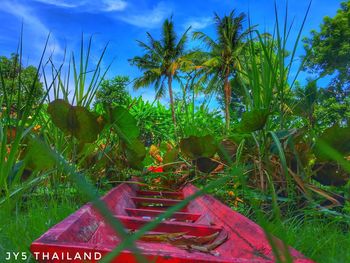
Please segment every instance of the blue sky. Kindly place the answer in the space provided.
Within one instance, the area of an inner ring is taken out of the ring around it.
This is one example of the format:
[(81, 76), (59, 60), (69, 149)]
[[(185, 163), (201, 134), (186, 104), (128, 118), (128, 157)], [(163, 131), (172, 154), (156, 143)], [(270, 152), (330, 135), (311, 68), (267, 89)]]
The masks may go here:
[[(137, 69), (129, 65), (127, 59), (142, 53), (135, 40), (145, 40), (146, 31), (157, 37), (163, 20), (172, 15), (178, 33), (182, 33), (190, 24), (194, 30), (201, 30), (215, 37), (212, 22), (213, 13), (226, 14), (235, 9), (239, 12), (249, 12), (253, 24), (258, 24), (261, 30), (271, 30), (274, 25), (274, 0), (179, 0), (167, 1), (145, 0), (45, 0), (1, 0), (0, 9), (0, 44), (1, 50), (0, 55), (7, 55), (16, 50), (22, 21), (24, 25), (24, 53), (25, 63), (33, 64), (37, 62), (43, 48), (48, 32), (52, 33), (49, 50), (54, 52), (56, 59), (62, 57), (65, 48), (70, 51), (78, 50), (82, 31), (86, 36), (94, 34), (93, 55), (96, 59), (107, 42), (109, 43), (104, 65), (108, 65), (114, 58), (114, 62), (107, 76), (127, 75), (133, 78), (141, 74)], [(308, 35), (311, 29), (318, 29), (324, 16), (334, 16), (342, 0), (314, 0), (303, 33), (304, 37)], [(295, 30), (291, 32), (291, 40), (295, 39), (297, 32), (306, 10), (309, 1), (289, 0), (289, 15), (291, 19), (295, 18)], [(132, 95), (142, 95), (145, 99), (152, 100), (154, 96), (153, 88), (143, 89), (135, 92), (130, 88)], [(276, 0), (279, 11), (282, 15), (286, 4), (286, 0)], [(298, 55), (303, 54), (303, 49), (300, 44)], [(300, 76), (302, 82), (306, 75), (304, 74)]]

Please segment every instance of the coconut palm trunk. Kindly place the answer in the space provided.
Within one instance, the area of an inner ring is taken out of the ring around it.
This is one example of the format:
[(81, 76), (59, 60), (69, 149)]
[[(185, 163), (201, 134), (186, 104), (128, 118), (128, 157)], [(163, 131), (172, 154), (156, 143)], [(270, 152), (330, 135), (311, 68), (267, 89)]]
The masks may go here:
[(230, 115), (231, 93), (232, 89), (231, 87), (230, 78), (234, 78), (237, 71), (240, 67), (240, 59), (241, 53), (246, 43), (245, 38), (250, 34), (251, 30), (250, 28), (243, 31), (243, 23), (246, 15), (242, 13), (236, 16), (235, 10), (232, 10), (229, 15), (221, 17), (215, 14), (214, 19), (216, 26), (217, 39), (213, 39), (209, 36), (202, 32), (194, 32), (193, 34), (194, 38), (202, 41), (209, 49), (209, 51), (199, 52), (198, 57), (203, 57), (199, 59), (201, 66), (198, 73), (204, 75), (203, 79), (210, 79), (209, 84), (212, 84), (207, 89), (211, 91), (214, 90), (220, 93), (222, 99), (225, 105), (225, 125), (226, 135), (229, 131), (230, 127)]
[(142, 76), (135, 79), (134, 84), (134, 88), (149, 87), (153, 84), (158, 98), (167, 94), (165, 81), (168, 81), (168, 92), (170, 99), (170, 104), (172, 116), (172, 120), (175, 128), (175, 137), (176, 135), (176, 121), (174, 100), (172, 86), (172, 80), (179, 81), (179, 72), (183, 70), (185, 65), (192, 65), (192, 61), (188, 57), (185, 47), (187, 40), (187, 34), (190, 29), (190, 27), (186, 30), (180, 38), (178, 38), (175, 32), (173, 23), (171, 18), (164, 21), (162, 29), (162, 35), (160, 40), (156, 40), (150, 33), (147, 33), (149, 43), (138, 41), (139, 45), (144, 49), (145, 53), (143, 56), (137, 56), (129, 60), (132, 64), (137, 66), (143, 72)]
[(168, 89), (170, 100), (170, 104), (172, 116), (173, 123), (174, 125), (175, 130), (176, 128), (176, 122), (175, 109), (173, 96), (172, 83), (173, 76), (171, 74), (169, 75), (168, 76)]
[(230, 112), (231, 94), (231, 88), (229, 80), (229, 72), (227, 72), (225, 76), (224, 85), (225, 104), (225, 119), (226, 129), (226, 133), (228, 133), (230, 126)]

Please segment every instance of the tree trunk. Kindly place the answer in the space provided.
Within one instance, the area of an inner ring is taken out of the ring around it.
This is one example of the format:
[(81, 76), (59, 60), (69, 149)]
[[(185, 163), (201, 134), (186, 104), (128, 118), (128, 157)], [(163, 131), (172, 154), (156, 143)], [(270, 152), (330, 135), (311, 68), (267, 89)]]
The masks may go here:
[(172, 115), (172, 118), (175, 130), (176, 130), (176, 121), (174, 101), (173, 97), (172, 84), (172, 75), (169, 75), (168, 78), (168, 88), (170, 99), (170, 103)]
[(230, 126), (230, 112), (231, 94), (231, 88), (229, 80), (229, 75), (227, 71), (224, 82), (224, 87), (225, 105), (225, 115), (226, 129), (226, 133), (228, 133)]

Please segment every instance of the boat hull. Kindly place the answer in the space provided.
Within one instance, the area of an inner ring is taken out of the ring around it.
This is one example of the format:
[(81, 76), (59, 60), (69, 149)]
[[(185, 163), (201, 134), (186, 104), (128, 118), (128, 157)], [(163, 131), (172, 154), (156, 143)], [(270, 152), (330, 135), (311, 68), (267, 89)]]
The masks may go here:
[[(190, 251), (168, 243), (156, 242), (137, 241), (136, 244), (144, 256), (152, 262), (193, 263), (206, 263), (255, 262), (260, 263), (275, 262), (274, 254), (263, 229), (252, 221), (228, 207), (209, 195), (203, 195), (190, 202), (185, 208), (174, 214), (170, 220), (162, 221), (151, 233), (177, 233), (182, 232), (190, 236), (201, 237), (218, 233), (218, 240), (226, 234), (227, 240), (218, 246), (213, 253), (206, 253), (195, 250)], [(88, 203), (49, 230), (31, 244), (30, 249), (35, 259), (40, 262), (98, 262), (100, 258), (112, 251), (121, 241), (120, 237), (105, 221), (92, 204)], [(110, 191), (102, 199), (115, 216), (122, 222), (127, 229), (134, 231), (150, 221), (169, 207), (176, 204), (182, 199), (193, 194), (199, 190), (189, 183), (180, 192), (160, 192), (140, 191), (137, 184), (129, 183), (123, 183)], [(119, 262), (126, 263), (137, 262), (133, 254), (125, 249), (111, 262)], [(313, 262), (291, 247), (288, 247), (290, 254), (293, 258), (293, 262), (304, 263), (309, 263)], [(281, 251), (286, 248), (278, 238), (273, 238), (275, 246)]]

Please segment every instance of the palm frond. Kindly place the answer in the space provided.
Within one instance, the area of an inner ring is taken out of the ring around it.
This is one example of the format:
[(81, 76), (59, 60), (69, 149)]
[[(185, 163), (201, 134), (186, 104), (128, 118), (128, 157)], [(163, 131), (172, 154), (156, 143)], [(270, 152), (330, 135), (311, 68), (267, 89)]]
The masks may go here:
[(133, 83), (133, 85), (134, 89), (138, 89), (142, 87), (147, 87), (158, 81), (161, 77), (157, 72), (147, 71), (148, 72), (144, 72), (144, 74), (140, 77), (135, 79)]
[(210, 49), (216, 48), (217, 44), (214, 40), (204, 33), (199, 31), (195, 31), (197, 32), (193, 32), (193, 39), (200, 40)]
[(159, 99), (165, 96), (166, 92), (165, 83), (164, 85), (165, 79), (166, 78), (162, 78), (159, 82), (158, 86), (155, 86), (156, 90), (156, 99)]
[(172, 57), (175, 52), (176, 42), (176, 34), (174, 29), (174, 25), (171, 19), (166, 19), (163, 24), (162, 39), (165, 56)]
[(179, 56), (183, 54), (184, 52), (185, 46), (186, 41), (187, 43), (188, 37), (187, 35), (188, 33), (191, 28), (190, 26), (183, 34), (177, 44), (175, 50), (175, 56)]

